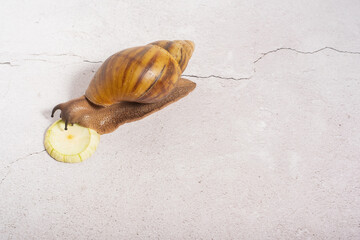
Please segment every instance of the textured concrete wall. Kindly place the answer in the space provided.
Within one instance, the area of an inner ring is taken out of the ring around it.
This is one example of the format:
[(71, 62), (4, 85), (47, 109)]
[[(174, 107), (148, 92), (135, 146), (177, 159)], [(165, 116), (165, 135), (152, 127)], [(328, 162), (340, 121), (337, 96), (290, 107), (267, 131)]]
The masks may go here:
[[(0, 6), (0, 113), (1, 126), (0, 143), (0, 239), (360, 239), (360, 227), (360, 34), (360, 1), (283, 1), (279, 0), (263, 1), (129, 1), (84, 1), (12, 1), (2, 0)], [(65, 164), (54, 161), (43, 149), (43, 137), (47, 128), (54, 120), (49, 117), (52, 106), (83, 94), (94, 72), (109, 55), (124, 48), (145, 44), (159, 39), (190, 39), (196, 43), (196, 50), (184, 75), (198, 84), (196, 90), (180, 101), (140, 121), (123, 125), (115, 132), (102, 136), (98, 149), (92, 157), (80, 164)]]

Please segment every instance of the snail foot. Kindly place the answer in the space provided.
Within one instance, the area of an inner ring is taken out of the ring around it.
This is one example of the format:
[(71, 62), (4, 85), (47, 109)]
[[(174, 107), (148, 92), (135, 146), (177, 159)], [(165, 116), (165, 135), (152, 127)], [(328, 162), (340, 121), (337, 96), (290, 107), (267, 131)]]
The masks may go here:
[(171, 93), (166, 97), (160, 101), (152, 103), (121, 102), (105, 107), (99, 106), (92, 103), (84, 96), (55, 106), (52, 112), (52, 117), (57, 110), (61, 110), (61, 117), (65, 122), (65, 130), (67, 129), (67, 125), (76, 123), (82, 126), (96, 130), (100, 134), (104, 134), (112, 132), (118, 128), (122, 124), (139, 120), (151, 114), (156, 112), (186, 96), (196, 87), (195, 83), (189, 80), (181, 78), (177, 83), (177, 84)]

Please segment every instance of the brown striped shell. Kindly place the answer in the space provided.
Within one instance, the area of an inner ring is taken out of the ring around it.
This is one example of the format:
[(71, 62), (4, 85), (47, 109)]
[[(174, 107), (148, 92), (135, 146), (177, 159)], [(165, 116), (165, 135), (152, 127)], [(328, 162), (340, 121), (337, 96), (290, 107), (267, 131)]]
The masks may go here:
[(151, 103), (160, 101), (170, 94), (185, 69), (194, 49), (194, 43), (187, 40), (165, 41), (166, 40), (151, 43), (147, 45), (138, 47), (130, 48), (119, 52), (109, 57), (101, 66), (90, 83), (85, 95), (88, 100), (97, 105), (107, 106), (124, 101), (144, 103)]

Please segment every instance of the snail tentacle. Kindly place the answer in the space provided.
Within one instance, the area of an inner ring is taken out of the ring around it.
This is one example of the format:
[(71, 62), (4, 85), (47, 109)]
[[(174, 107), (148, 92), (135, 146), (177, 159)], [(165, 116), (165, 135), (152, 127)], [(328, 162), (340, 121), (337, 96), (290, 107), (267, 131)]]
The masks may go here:
[(51, 115), (52, 119), (54, 117), (54, 113), (59, 109), (61, 108), (61, 104), (59, 104), (55, 106), (52, 111)]

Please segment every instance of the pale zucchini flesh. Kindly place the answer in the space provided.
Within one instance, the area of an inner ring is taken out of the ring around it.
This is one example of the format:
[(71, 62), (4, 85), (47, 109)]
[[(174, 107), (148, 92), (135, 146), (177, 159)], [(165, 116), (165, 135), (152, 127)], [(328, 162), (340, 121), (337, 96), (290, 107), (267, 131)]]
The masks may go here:
[(69, 125), (65, 131), (65, 121), (59, 120), (50, 126), (46, 133), (44, 142), (45, 148), (51, 157), (60, 162), (75, 163), (81, 162), (86, 159), (90, 157), (95, 151), (100, 140), (100, 136), (95, 130), (88, 128), (83, 127), (77, 124)]

